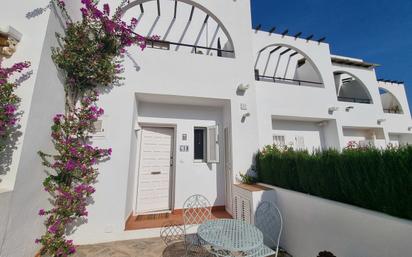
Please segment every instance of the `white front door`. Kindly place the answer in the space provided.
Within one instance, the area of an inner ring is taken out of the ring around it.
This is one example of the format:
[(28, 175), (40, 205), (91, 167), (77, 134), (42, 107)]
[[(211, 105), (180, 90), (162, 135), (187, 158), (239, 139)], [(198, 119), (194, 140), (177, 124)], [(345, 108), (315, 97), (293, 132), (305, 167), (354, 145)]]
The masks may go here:
[(174, 129), (172, 128), (154, 127), (144, 127), (142, 130), (141, 141), (138, 183), (137, 204), (137, 213), (146, 213), (166, 211), (171, 210), (171, 187), (170, 183), (172, 175), (173, 157), (173, 141)]

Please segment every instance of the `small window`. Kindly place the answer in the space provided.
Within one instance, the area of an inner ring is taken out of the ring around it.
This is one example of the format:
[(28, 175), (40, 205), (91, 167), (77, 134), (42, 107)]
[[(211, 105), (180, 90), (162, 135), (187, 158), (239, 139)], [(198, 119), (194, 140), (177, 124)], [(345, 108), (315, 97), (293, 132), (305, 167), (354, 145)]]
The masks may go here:
[(204, 128), (195, 128), (194, 131), (194, 160), (201, 161), (205, 161), (205, 149), (206, 143), (205, 145), (206, 137), (206, 129)]
[(219, 157), (218, 126), (212, 126), (205, 128), (194, 127), (194, 161), (200, 161), (210, 163), (219, 163)]

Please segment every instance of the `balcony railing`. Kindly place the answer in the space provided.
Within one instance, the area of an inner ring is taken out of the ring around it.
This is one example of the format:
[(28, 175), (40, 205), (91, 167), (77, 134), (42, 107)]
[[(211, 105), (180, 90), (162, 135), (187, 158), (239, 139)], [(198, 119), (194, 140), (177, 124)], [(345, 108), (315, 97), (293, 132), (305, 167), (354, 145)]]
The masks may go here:
[(192, 48), (194, 51), (194, 53), (199, 53), (198, 49), (210, 51), (216, 51), (216, 55), (220, 57), (224, 56), (221, 54), (225, 53), (230, 54), (234, 54), (234, 50), (228, 50), (216, 48), (201, 46), (189, 44), (173, 42), (169, 41), (159, 40), (148, 39), (147, 42), (147, 47), (153, 48), (157, 49), (170, 50), (170, 46), (175, 45), (173, 46)]
[(278, 77), (265, 76), (263, 75), (255, 74), (255, 79), (258, 81), (271, 81), (275, 82), (275, 83), (280, 81), (283, 82), (288, 82), (299, 85), (305, 84), (318, 85), (322, 85), (324, 84), (320, 82), (308, 81), (304, 80), (290, 79)]
[(357, 103), (370, 104), (372, 103), (372, 100), (370, 99), (362, 98), (358, 98), (348, 97), (338, 96), (338, 101), (349, 102)]

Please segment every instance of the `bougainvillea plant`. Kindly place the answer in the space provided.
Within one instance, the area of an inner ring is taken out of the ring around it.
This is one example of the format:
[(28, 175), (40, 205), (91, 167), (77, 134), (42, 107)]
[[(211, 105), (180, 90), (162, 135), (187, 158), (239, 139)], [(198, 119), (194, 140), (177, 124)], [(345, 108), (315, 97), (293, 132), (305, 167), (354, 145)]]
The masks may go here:
[(65, 47), (53, 49), (52, 57), (57, 66), (67, 74), (66, 87), (68, 108), (73, 108), (78, 99), (85, 91), (92, 90), (98, 86), (103, 87), (111, 86), (117, 83), (122, 79), (119, 74), (122, 72), (121, 59), (125, 52), (125, 48), (134, 45), (138, 45), (143, 50), (146, 46), (146, 38), (133, 32), (137, 24), (137, 19), (133, 18), (128, 24), (120, 19), (122, 7), (129, 2), (124, 0), (111, 17), (110, 12), (110, 8), (108, 4), (103, 4), (103, 11), (98, 8), (99, 1), (85, 0), (81, 0), (83, 7), (81, 8), (82, 20), (75, 22), (67, 15), (64, 2), (60, 0), (54, 0), (63, 12), (68, 18), (66, 31), (64, 37), (59, 36)]
[(95, 105), (97, 98), (97, 93), (92, 93), (81, 100), (80, 107), (75, 108), (73, 111), (65, 115), (61, 114), (56, 115), (53, 120), (52, 133), (52, 141), (57, 152), (54, 156), (39, 152), (43, 160), (43, 165), (53, 170), (43, 183), (45, 190), (51, 194), (53, 207), (52, 209), (48, 210), (41, 209), (38, 214), (47, 216), (45, 223), (47, 230), (45, 234), (36, 242), (40, 242), (46, 247), (43, 249), (54, 256), (64, 256), (68, 254), (74, 253), (75, 249), (71, 241), (65, 239), (66, 228), (77, 219), (87, 216), (86, 206), (88, 199), (95, 190), (92, 185), (95, 181), (99, 172), (94, 166), (96, 163), (111, 154), (111, 149), (101, 149), (94, 147), (89, 143), (88, 136), (89, 132), (93, 130), (94, 123), (103, 114), (103, 110)]
[(121, 60), (127, 47), (136, 45), (143, 49), (146, 45), (146, 38), (133, 32), (138, 20), (133, 19), (128, 23), (121, 20), (122, 8), (129, 2), (124, 0), (111, 16), (109, 4), (104, 4), (100, 10), (99, 1), (87, 0), (81, 0), (83, 5), (81, 9), (82, 17), (81, 21), (73, 21), (66, 10), (64, 0), (52, 0), (57, 5), (66, 19), (65, 36), (58, 36), (63, 44), (62, 47), (52, 49), (52, 59), (65, 75), (66, 107), (66, 114), (56, 114), (53, 120), (52, 131), (52, 140), (56, 153), (52, 155), (41, 152), (39, 154), (48, 170), (48, 175), (43, 183), (45, 190), (50, 193), (51, 197), (52, 208), (39, 210), (39, 215), (45, 216), (46, 233), (35, 241), (43, 245), (40, 254), (59, 257), (71, 255), (76, 251), (72, 240), (67, 240), (66, 235), (72, 225), (80, 219), (86, 219), (88, 214), (86, 209), (88, 201), (95, 190), (93, 186), (98, 174), (97, 163), (111, 156), (111, 149), (102, 149), (92, 146), (90, 136), (94, 129), (94, 124), (104, 112), (96, 103), (98, 99), (98, 88), (106, 88), (114, 85), (122, 79), (120, 75), (122, 71)]
[(20, 73), (31, 65), (28, 61), (14, 64), (11, 68), (4, 68), (0, 67), (0, 154), (4, 150), (10, 138), (12, 130), (16, 127), (18, 118), (16, 113), (18, 106), (20, 102), (20, 98), (15, 94), (15, 90), (18, 85), (16, 83), (8, 81), (12, 75), (16, 73)]

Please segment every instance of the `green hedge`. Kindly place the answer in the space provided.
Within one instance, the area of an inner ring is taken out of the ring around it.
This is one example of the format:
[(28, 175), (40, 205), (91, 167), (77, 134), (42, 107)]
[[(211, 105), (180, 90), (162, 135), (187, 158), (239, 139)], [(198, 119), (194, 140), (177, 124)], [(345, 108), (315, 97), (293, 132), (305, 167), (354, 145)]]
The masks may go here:
[(340, 152), (333, 150), (328, 150), (311, 154), (305, 151), (295, 151), (291, 149), (280, 150), (275, 147), (268, 146), (257, 154), (257, 163), (258, 181), (287, 189), (288, 189), (373, 210), (412, 220), (412, 146), (382, 150), (372, 148), (350, 149)]

